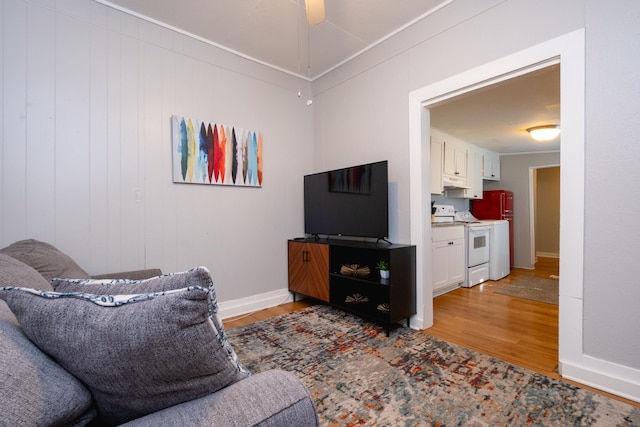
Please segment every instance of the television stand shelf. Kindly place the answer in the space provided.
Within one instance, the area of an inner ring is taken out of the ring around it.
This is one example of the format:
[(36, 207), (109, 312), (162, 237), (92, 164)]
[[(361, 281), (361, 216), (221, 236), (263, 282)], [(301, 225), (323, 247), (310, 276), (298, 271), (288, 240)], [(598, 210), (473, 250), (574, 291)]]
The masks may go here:
[[(312, 237), (303, 239), (293, 239), (288, 241), (289, 291), (295, 295), (299, 294), (323, 301), (346, 311), (375, 322), (383, 326), (388, 334), (393, 324), (405, 319), (409, 327), (409, 317), (416, 313), (416, 246), (337, 239), (317, 239)], [(381, 260), (388, 261), (390, 274), (389, 279), (382, 279), (375, 265)], [(350, 268), (343, 269), (343, 265), (359, 271), (349, 272)]]

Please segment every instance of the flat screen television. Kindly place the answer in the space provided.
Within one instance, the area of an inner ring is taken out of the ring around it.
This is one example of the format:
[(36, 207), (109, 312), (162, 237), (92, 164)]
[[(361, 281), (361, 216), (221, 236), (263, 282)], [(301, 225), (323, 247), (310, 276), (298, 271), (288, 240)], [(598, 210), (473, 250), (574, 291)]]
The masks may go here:
[(388, 183), (387, 160), (374, 163), (364, 164), (346, 168), (312, 174), (304, 176), (304, 199), (305, 233), (311, 235), (367, 237), (385, 239), (388, 235)]

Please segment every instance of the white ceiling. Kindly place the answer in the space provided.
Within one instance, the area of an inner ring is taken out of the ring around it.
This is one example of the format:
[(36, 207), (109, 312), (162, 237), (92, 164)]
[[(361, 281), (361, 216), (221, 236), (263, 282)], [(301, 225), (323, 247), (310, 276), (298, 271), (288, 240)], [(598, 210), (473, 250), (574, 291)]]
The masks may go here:
[(179, 29), (264, 63), (306, 78), (315, 78), (362, 51), (371, 47), (400, 29), (424, 17), (453, 0), (325, 0), (326, 21), (312, 27), (306, 23), (305, 0), (96, 0), (101, 3), (148, 18), (170, 27)]
[[(331, 70), (454, 0), (325, 0), (326, 21), (311, 27), (307, 25), (303, 0), (191, 0), (187, 2), (179, 0), (95, 0), (101, 3), (197, 37), (220, 47), (286, 72), (312, 80)], [(546, 151), (559, 149), (560, 139), (544, 144), (534, 143), (526, 132), (526, 128), (538, 125), (560, 123), (560, 97), (559, 66), (553, 66), (460, 96), (431, 109), (432, 126), (463, 140), (503, 153)]]
[(553, 65), (545, 68), (461, 95), (431, 109), (431, 126), (467, 142), (487, 148), (500, 153), (511, 153), (553, 151), (559, 150), (561, 137), (545, 143), (534, 141), (525, 129), (535, 126), (554, 124), (560, 126), (560, 65)]

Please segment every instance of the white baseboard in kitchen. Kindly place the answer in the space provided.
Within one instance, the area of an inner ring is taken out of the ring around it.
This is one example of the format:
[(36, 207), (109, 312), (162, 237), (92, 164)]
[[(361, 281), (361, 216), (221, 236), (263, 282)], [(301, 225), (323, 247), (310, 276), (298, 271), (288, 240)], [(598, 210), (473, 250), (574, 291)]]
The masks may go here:
[(560, 254), (559, 253), (543, 252), (536, 252), (536, 257), (537, 257), (556, 258), (557, 260), (560, 256)]

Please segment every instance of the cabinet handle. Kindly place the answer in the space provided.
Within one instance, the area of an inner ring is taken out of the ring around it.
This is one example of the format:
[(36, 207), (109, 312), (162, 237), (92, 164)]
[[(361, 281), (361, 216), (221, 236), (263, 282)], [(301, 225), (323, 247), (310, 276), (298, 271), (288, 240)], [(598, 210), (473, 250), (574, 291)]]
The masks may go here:
[(304, 250), (302, 252), (302, 261), (304, 262), (308, 262), (309, 258), (308, 257), (308, 251)]

